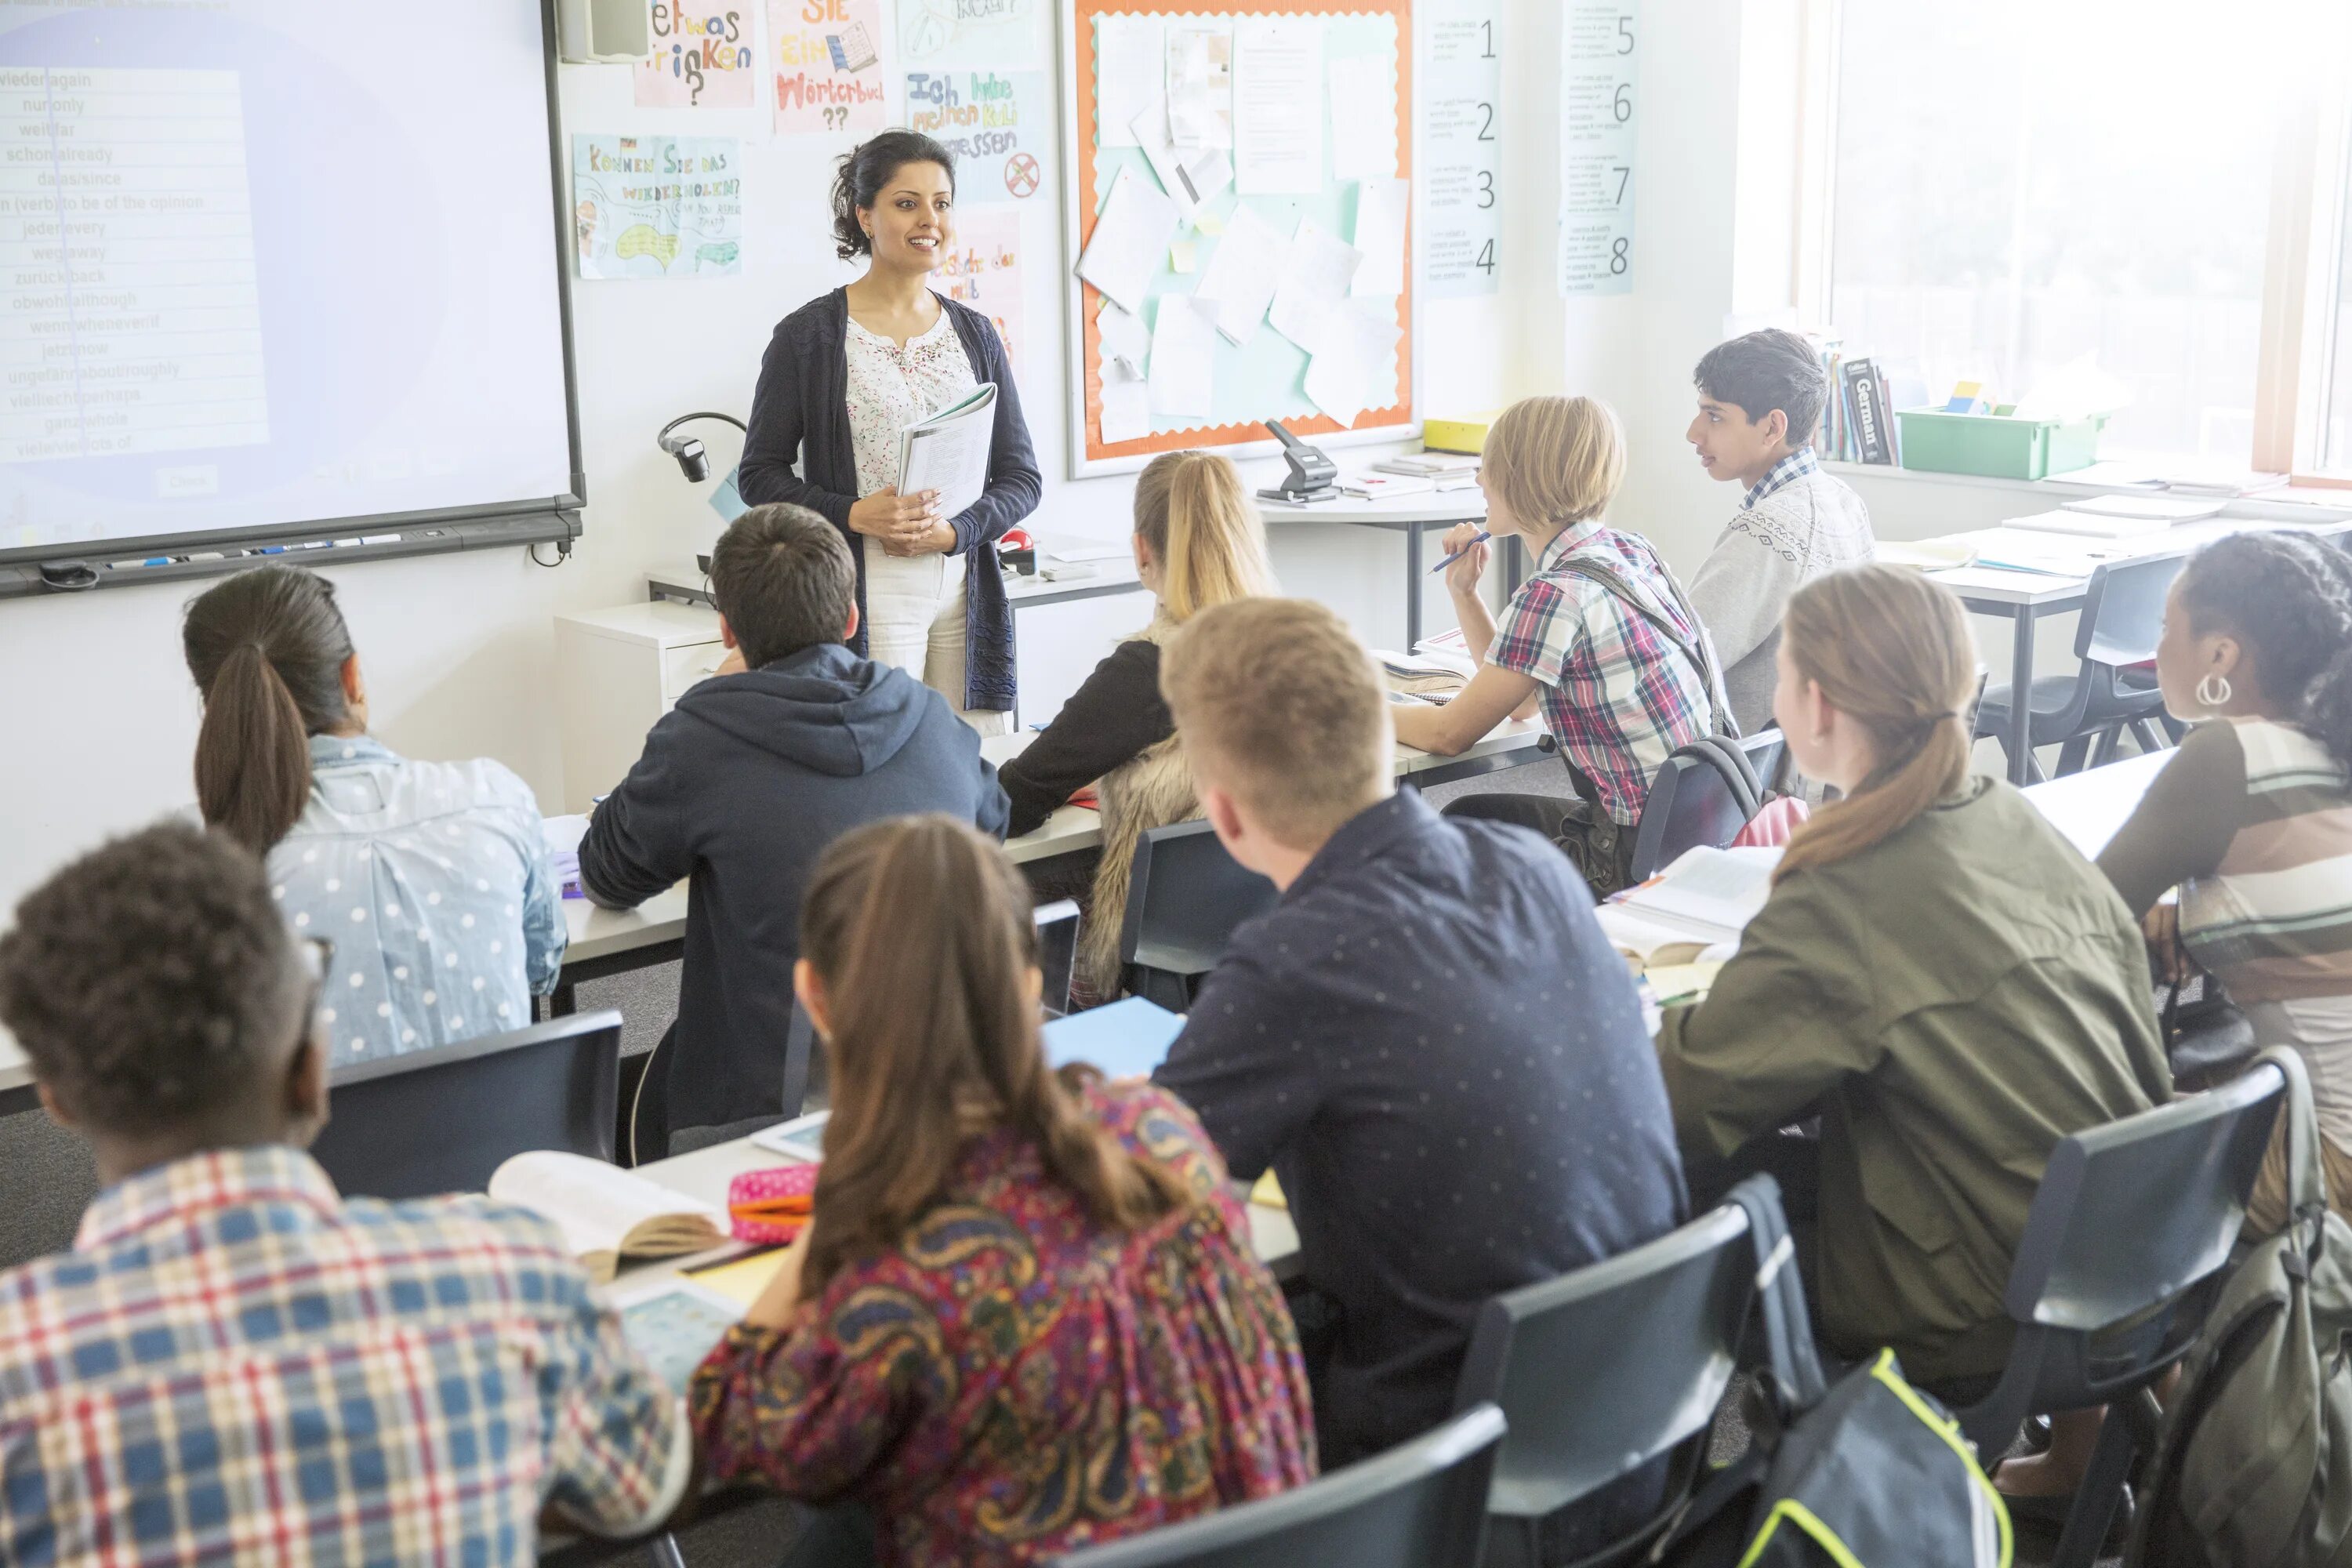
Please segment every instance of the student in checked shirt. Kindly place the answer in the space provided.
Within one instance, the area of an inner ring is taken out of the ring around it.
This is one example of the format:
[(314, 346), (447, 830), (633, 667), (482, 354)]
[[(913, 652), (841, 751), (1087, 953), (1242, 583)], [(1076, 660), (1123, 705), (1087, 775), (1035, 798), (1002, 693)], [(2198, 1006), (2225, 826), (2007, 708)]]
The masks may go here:
[(1465, 689), (1444, 706), (1401, 705), (1393, 712), (1398, 741), (1444, 756), (1459, 753), (1508, 717), (1540, 713), (1568, 762), (1580, 801), (1535, 795), (1482, 794), (1455, 801), (1447, 811), (1513, 823), (1544, 834), (1570, 856), (1597, 897), (1626, 884), (1635, 825), (1655, 771), (1676, 748), (1710, 732), (1736, 733), (1712, 645), (1664, 563), (1647, 540), (1601, 521), (1623, 476), (1624, 450), (1615, 415), (1591, 397), (1528, 398), (1505, 412), (1489, 433), (1480, 473), (1491, 534), (1524, 537), (1536, 564), (1496, 623), (1478, 592), (1489, 552), (1467, 523), (1447, 533), (1447, 585), (1468, 647), (1484, 663)]
[(89, 1138), (103, 1186), (70, 1251), (0, 1274), (0, 1563), (161, 1568), (167, 1564), (531, 1563), (541, 1516), (600, 1535), (636, 1534), (667, 1520), (687, 1491), (692, 1450), (682, 1404), (627, 1345), (550, 1224), (476, 1196), (396, 1204), (343, 1199), (303, 1148), (327, 1118), (327, 1053), (316, 1014), (323, 956), (290, 932), (257, 859), (225, 837), (172, 824), (115, 841), (67, 868), (25, 899), (0, 945), (0, 1020), (25, 1049), (49, 1115)]

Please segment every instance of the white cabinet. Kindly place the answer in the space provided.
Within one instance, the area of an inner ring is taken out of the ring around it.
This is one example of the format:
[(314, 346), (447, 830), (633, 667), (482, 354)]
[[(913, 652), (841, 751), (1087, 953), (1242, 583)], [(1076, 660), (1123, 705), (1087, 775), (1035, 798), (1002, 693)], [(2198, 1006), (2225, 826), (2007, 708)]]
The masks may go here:
[(726, 656), (716, 612), (706, 605), (654, 601), (556, 617), (558, 693), (564, 773), (564, 811), (586, 813), (593, 797), (611, 792), (640, 756), (646, 732), (688, 687), (712, 673)]

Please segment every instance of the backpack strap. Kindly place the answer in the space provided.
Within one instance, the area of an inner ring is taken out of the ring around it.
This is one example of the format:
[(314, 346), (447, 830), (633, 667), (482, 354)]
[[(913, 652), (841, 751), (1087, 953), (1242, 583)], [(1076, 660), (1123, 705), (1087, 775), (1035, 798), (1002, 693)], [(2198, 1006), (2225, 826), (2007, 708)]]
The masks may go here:
[(1690, 754), (1706, 754), (1728, 786), (1746, 820), (1752, 820), (1762, 808), (1765, 789), (1746, 752), (1737, 738), (1711, 733), (1682, 750)]
[(2328, 1207), (2317, 1142), (2319, 1133), (2307, 1069), (2299, 1053), (2290, 1047), (2273, 1047), (2262, 1052), (2256, 1060), (2276, 1066), (2284, 1077), (2286, 1093), (2280, 1113), (2285, 1120), (2284, 1136), (2289, 1226), (2308, 1226), (2308, 1237), (2298, 1236), (2295, 1257), (2300, 1257), (2306, 1268), (2316, 1265), (2325, 1241), (2325, 1219)]
[(1695, 632), (1687, 637), (1669, 619), (1650, 607), (1615, 567), (1598, 560), (1564, 558), (1552, 569), (1583, 576), (1601, 585), (1617, 600), (1650, 625), (1701, 676), (1710, 708), (1710, 733), (1736, 737), (1740, 733), (1729, 709), (1726, 689), (1705, 629), (1669, 568), (1660, 562), (1659, 580), (1673, 608)]
[(1826, 1382), (1815, 1346), (1795, 1259), (1793, 1238), (1789, 1232), (1777, 1183), (1769, 1174), (1747, 1177), (1733, 1188), (1726, 1200), (1739, 1205), (1748, 1219), (1758, 1265), (1756, 1286), (1765, 1339), (1766, 1363), (1774, 1374), (1791, 1415), (1817, 1405), (1826, 1392)]

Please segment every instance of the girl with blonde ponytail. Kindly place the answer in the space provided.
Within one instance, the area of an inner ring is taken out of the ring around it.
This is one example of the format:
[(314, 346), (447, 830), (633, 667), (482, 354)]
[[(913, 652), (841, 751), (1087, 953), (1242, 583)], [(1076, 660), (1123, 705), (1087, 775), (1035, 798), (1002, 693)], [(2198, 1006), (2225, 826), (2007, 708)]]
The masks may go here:
[(893, 1535), (877, 1560), (912, 1565), (1035, 1562), (1297, 1485), (1314, 1473), (1313, 1417), (1297, 1335), (1279, 1289), (1257, 1260), (1221, 1157), (1183, 1102), (1153, 1085), (1108, 1085), (1088, 1068), (1050, 1069), (1039, 1037), (1039, 962), (1026, 886), (1002, 849), (966, 824), (937, 815), (887, 819), (845, 835), (820, 860), (803, 902), (796, 989), (825, 1047), (834, 1098), (812, 1219), (752, 1309), (697, 1372), (690, 1394), (699, 1450), (719, 1478), (757, 1477), (793, 1497), (866, 1504)]
[(1084, 785), (1098, 781), (1103, 847), (1091, 879), (1083, 888), (1045, 889), (1080, 894), (1088, 909), (1076, 970), (1076, 990), (1082, 1000), (1107, 1000), (1117, 994), (1118, 916), (1125, 907), (1133, 847), (1145, 830), (1198, 816), (1190, 773), (1158, 682), (1160, 645), (1172, 630), (1203, 609), (1244, 597), (1276, 592), (1259, 513), (1232, 462), (1210, 452), (1185, 451), (1160, 455), (1141, 470), (1135, 491), (1133, 548), (1139, 577), (1159, 601), (1153, 621), (1113, 649), (1038, 737), (998, 774), (1012, 804), (1011, 837), (1031, 832)]
[[(1656, 1043), (1696, 1208), (1750, 1170), (1772, 1169), (1818, 1246), (1798, 1248), (1826, 1342), (1850, 1358), (1892, 1344), (1912, 1380), (1962, 1394), (2005, 1365), (2013, 1330), (2000, 1294), (2048, 1154), (2061, 1137), (2158, 1104), (2171, 1092), (2137, 927), (2114, 890), (2014, 788), (1969, 772), (1966, 712), (1976, 683), (1974, 651), (1961, 608), (1942, 587), (1902, 568), (1871, 565), (1830, 574), (1796, 590), (1783, 621), (1774, 710), (1800, 770), (1844, 792), (1790, 842), (1766, 901), (1703, 1003), (1667, 1014)], [(1780, 1138), (1777, 1130), (1818, 1113), (1819, 1141)]]

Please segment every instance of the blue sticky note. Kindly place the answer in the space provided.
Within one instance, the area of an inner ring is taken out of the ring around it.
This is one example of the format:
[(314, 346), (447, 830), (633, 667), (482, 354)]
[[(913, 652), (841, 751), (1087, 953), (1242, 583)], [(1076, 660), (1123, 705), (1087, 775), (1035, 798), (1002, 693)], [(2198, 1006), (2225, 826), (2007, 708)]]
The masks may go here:
[(1139, 997), (1050, 1020), (1043, 1028), (1044, 1051), (1050, 1066), (1056, 1068), (1076, 1061), (1090, 1064), (1113, 1079), (1150, 1075), (1161, 1063), (1184, 1025), (1184, 1018)]
[(749, 509), (741, 497), (738, 482), (740, 474), (740, 467), (730, 471), (709, 495), (709, 503), (724, 522), (730, 522)]

